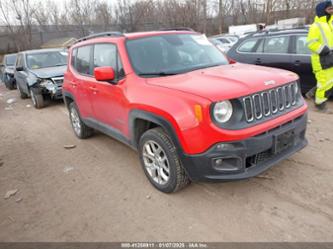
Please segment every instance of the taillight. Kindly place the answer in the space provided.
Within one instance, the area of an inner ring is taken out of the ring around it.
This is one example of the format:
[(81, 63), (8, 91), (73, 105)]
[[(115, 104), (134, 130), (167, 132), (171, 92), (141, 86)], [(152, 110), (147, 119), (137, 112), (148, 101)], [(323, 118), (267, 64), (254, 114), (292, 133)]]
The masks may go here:
[(229, 64), (235, 64), (236, 62), (236, 61), (228, 57), (227, 57)]

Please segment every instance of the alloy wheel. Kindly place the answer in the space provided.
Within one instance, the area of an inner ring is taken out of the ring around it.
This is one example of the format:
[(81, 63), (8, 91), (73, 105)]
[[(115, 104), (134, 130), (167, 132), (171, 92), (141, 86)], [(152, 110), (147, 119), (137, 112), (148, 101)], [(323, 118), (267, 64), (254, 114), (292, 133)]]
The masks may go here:
[(170, 176), (170, 171), (169, 162), (166, 154), (162, 147), (157, 143), (154, 141), (150, 140), (145, 143), (143, 147), (142, 154), (144, 165), (149, 175), (153, 181), (161, 185), (165, 185), (169, 180)]
[(81, 127), (80, 118), (78, 113), (76, 109), (75, 108), (71, 108), (70, 116), (71, 118), (71, 122), (74, 129), (75, 133), (79, 136), (81, 132)]

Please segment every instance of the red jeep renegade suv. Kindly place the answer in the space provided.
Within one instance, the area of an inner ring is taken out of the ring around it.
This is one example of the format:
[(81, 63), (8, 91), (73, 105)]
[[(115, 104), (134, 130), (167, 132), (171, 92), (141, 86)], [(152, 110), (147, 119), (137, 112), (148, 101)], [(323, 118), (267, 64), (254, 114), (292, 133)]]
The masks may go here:
[(305, 135), (307, 120), (307, 106), (301, 95), (296, 74), (283, 70), (236, 63), (231, 65), (221, 52), (209, 42), (205, 36), (189, 30), (177, 30), (126, 34), (111, 32), (94, 35), (80, 39), (70, 50), (68, 67), (63, 84), (63, 95), (70, 114), (70, 120), (75, 133), (80, 138), (88, 138), (96, 129), (117, 139), (138, 151), (143, 169), (150, 182), (159, 190), (165, 192), (174, 192), (181, 189), (191, 181), (205, 180), (214, 181), (237, 180), (257, 175), (306, 146), (307, 142)]

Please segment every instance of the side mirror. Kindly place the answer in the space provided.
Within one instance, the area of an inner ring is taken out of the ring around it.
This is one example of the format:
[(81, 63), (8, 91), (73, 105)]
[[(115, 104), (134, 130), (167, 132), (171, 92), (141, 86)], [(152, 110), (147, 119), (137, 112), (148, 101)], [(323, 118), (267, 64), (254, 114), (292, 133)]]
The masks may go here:
[(16, 67), (16, 71), (23, 71), (24, 70), (22, 66), (18, 67)]
[(115, 73), (113, 68), (111, 67), (96, 67), (94, 70), (95, 79), (98, 81), (111, 81), (115, 79)]

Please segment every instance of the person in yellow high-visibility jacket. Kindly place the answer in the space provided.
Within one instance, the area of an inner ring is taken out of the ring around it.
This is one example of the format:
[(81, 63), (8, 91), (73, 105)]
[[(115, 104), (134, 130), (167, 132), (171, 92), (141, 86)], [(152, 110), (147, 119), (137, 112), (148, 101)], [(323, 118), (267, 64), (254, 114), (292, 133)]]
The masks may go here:
[(333, 61), (333, 17), (333, 9), (332, 2), (329, 0), (317, 4), (316, 9), (316, 16), (314, 22), (310, 27), (307, 39), (307, 43), (308, 47), (312, 52), (311, 60), (312, 66), (313, 71), (316, 77), (317, 83), (315, 94), (315, 105), (319, 111), (328, 112), (326, 103), (329, 97), (333, 90), (333, 64), (329, 63), (328, 57), (331, 57)]

